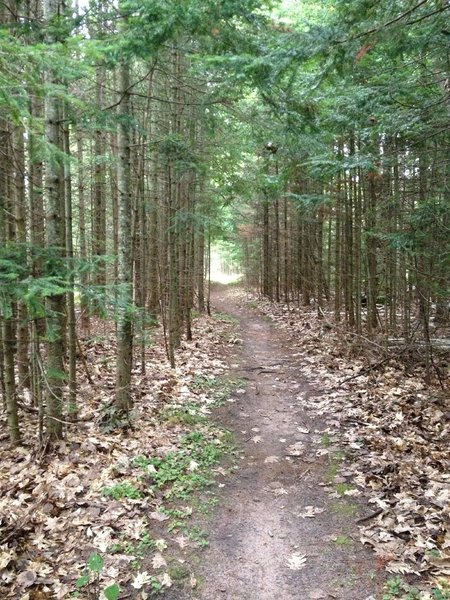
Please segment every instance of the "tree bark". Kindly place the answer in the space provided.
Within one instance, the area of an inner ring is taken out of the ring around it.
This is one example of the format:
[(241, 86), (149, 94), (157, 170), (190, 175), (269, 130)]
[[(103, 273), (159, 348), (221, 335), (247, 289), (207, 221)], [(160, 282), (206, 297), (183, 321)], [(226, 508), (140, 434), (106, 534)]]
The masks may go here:
[[(49, 92), (45, 99), (45, 136), (52, 157), (47, 161), (45, 172), (45, 188), (47, 204), (46, 221), (48, 261), (46, 275), (60, 279), (64, 276), (63, 254), (64, 250), (64, 224), (62, 216), (64, 213), (63, 200), (61, 196), (63, 177), (61, 160), (55, 151), (61, 151), (61, 106), (58, 98)], [(64, 398), (63, 386), (66, 377), (63, 359), (64, 355), (64, 328), (65, 298), (64, 293), (55, 293), (47, 298), (47, 367), (46, 432), (50, 439), (60, 439), (64, 433), (62, 421)], [(54, 26), (52, 22), (59, 13), (61, 7), (59, 0), (44, 0), (44, 19), (48, 27), (45, 41), (50, 44), (56, 41), (52, 32)], [(53, 70), (49, 66), (44, 75), (45, 82), (49, 88), (59, 83)]]
[(133, 303), (133, 271), (132, 248), (132, 207), (130, 173), (130, 131), (128, 122), (129, 116), (130, 63), (123, 59), (119, 67), (119, 93), (121, 99), (118, 108), (119, 125), (118, 136), (118, 161), (117, 176), (118, 198), (118, 274), (117, 343), (116, 382), (115, 405), (119, 412), (128, 413), (132, 407), (131, 386), (132, 355), (133, 349), (132, 309)]

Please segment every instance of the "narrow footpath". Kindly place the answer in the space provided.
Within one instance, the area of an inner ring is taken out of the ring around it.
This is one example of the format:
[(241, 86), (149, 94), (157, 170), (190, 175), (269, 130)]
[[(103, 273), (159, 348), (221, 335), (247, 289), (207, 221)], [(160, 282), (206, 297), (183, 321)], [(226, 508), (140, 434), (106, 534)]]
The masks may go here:
[(344, 494), (352, 486), (346, 485), (344, 451), (328, 439), (326, 424), (315, 419), (308, 410), (308, 398), (321, 393), (321, 389), (312, 389), (298, 374), (298, 364), (302, 359), (301, 354), (294, 355), (282, 333), (255, 309), (238, 305), (231, 291), (221, 288), (220, 295), (214, 297), (215, 309), (239, 319), (242, 345), (235, 373), (247, 381), (245, 394), (235, 395), (236, 402), (227, 404), (220, 412), (220, 423), (234, 433), (241, 458), (238, 470), (222, 490), (216, 515), (210, 524), (208, 548), (202, 553), (198, 588), (189, 592), (187, 597), (202, 600), (307, 600), (311, 599), (372, 600), (381, 598), (383, 578), (374, 555), (360, 543), (356, 521), (371, 511), (363, 501)]

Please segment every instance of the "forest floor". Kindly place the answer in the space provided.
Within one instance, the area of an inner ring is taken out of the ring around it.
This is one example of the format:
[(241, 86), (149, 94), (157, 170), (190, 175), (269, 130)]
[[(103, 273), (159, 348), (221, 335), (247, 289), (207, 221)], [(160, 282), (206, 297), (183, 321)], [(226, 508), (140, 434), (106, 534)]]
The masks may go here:
[[(351, 362), (352, 347), (346, 356), (329, 325), (322, 326), (316, 314), (258, 301), (240, 290), (219, 286), (212, 297), (215, 308), (235, 318), (242, 343), (233, 371), (247, 382), (245, 391), (219, 412), (219, 423), (234, 433), (239, 455), (239, 468), (222, 490), (219, 510), (208, 527), (210, 545), (203, 554), (199, 589), (167, 596), (171, 599), (231, 600), (318, 599), (366, 600), (400, 598), (449, 598), (450, 541), (448, 527), (450, 482), (447, 440), (449, 413), (444, 414), (445, 394), (427, 400), (433, 405), (424, 410), (417, 430), (411, 422), (418, 416), (410, 405), (418, 398), (422, 408), (426, 395), (419, 377), (405, 377), (404, 369), (395, 364), (381, 374), (367, 372), (361, 354)], [(431, 460), (425, 461), (422, 445), (428, 438), (423, 429), (435, 432), (434, 443), (428, 443)], [(419, 576), (434, 569), (438, 586)], [(418, 476), (423, 477), (420, 492), (416, 489)], [(444, 553), (435, 551), (437, 537)], [(372, 410), (378, 402), (384, 402), (384, 408)], [(394, 440), (383, 442), (389, 432)]]
[[(155, 329), (153, 346), (145, 350), (145, 370), (137, 352), (133, 378), (136, 405), (128, 423), (114, 424), (114, 329), (104, 322), (94, 323), (90, 333), (81, 339), (79, 423), (67, 424), (66, 438), (52, 448), (40, 447), (36, 439), (38, 417), (24, 392), (22, 421), (24, 442), (20, 448), (9, 448), (6, 436), (0, 437), (0, 598), (19, 600), (56, 600), (72, 598), (83, 600), (146, 600), (157, 596), (167, 600), (315, 600), (450, 600), (450, 466), (449, 453), (450, 411), (448, 390), (424, 383), (420, 361), (411, 370), (404, 356), (380, 361), (378, 348), (317, 316), (317, 310), (264, 302), (237, 287), (216, 286), (213, 295), (213, 314), (197, 316), (193, 341), (181, 343), (175, 370), (168, 367), (161, 332)], [(448, 370), (448, 357), (442, 356), (440, 371)]]
[(230, 290), (222, 290), (214, 296), (214, 307), (238, 320), (242, 347), (238, 354), (239, 366), (235, 365), (235, 373), (247, 381), (244, 394), (220, 411), (219, 423), (233, 432), (239, 449), (239, 469), (222, 491), (220, 508), (210, 527), (210, 546), (203, 555), (201, 568), (203, 585), (189, 597), (210, 600), (221, 598), (228, 600), (279, 600), (335, 598), (351, 600), (380, 597), (385, 575), (372, 552), (360, 544), (357, 519), (368, 515), (374, 510), (360, 499), (344, 493), (352, 489), (342, 449), (335, 436), (331, 436), (329, 422), (334, 416), (320, 417), (311, 410), (311, 398), (320, 396), (324, 391), (320, 385), (308, 383), (302, 372), (303, 357), (279, 328), (254, 309), (237, 302)]

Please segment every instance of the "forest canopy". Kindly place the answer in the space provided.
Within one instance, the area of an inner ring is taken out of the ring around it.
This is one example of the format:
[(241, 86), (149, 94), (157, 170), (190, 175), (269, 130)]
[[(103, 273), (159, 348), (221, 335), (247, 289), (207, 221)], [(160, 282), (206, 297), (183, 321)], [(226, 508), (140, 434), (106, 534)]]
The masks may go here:
[(317, 306), (319, 311), (332, 310), (334, 319), (360, 334), (410, 341), (416, 338), (426, 345), (429, 378), (433, 370), (432, 337), (445, 337), (449, 314), (449, 6), (445, 0), (282, 2), (188, 0), (181, 2), (24, 0), (2, 4), (0, 15), (0, 133), (3, 158), (0, 175), (1, 297), (1, 383), (11, 442), (21, 440), (17, 397), (26, 388), (41, 415), (39, 437), (61, 438), (64, 420), (77, 416), (77, 362), (81, 342), (96, 319), (114, 320), (117, 339), (115, 407), (118, 415), (128, 413), (133, 403), (133, 352), (144, 352), (155, 323), (163, 325), (168, 359), (173, 367), (182, 336), (192, 337), (192, 311), (209, 309), (207, 278), (212, 247), (219, 244), (243, 273), (247, 284), (271, 300)]
[[(127, 597), (146, 598), (172, 585), (171, 576), (186, 568), (166, 564), (164, 539), (153, 539), (148, 531), (166, 527), (181, 550), (207, 545), (202, 531), (185, 526), (193, 511), (186, 503), (226, 471), (218, 466), (223, 453), (233, 454), (230, 434), (209, 421), (212, 408), (245, 400), (247, 376), (274, 373), (269, 402), (279, 420), (267, 414), (283, 450), (276, 457), (256, 426), (245, 442), (267, 448), (264, 469), (284, 459), (296, 467), (307, 446), (309, 467), (295, 476), (304, 490), (318, 487), (313, 468), (330, 466), (322, 486), (340, 506), (361, 491), (346, 482), (352, 475), (377, 508), (354, 522), (364, 523), (362, 541), (376, 550), (380, 569), (399, 575), (447, 575), (428, 592), (414, 594), (397, 576), (386, 598), (448, 599), (448, 399), (450, 322), (450, 2), (444, 0), (2, 0), (0, 8), (0, 446), (3, 454), (0, 487), (0, 596), (24, 600), (75, 597), (118, 599), (125, 584)], [(231, 283), (244, 313), (252, 307), (272, 323), (257, 321), (251, 336), (260, 351), (247, 347), (235, 317), (212, 310), (217, 270)], [(295, 423), (299, 441), (291, 445), (273, 423), (288, 423), (273, 402), (293, 402), (285, 411), (308, 410), (314, 426)], [(228, 359), (246, 345), (245, 377), (225, 378)], [(250, 361), (268, 359), (279, 348), (291, 376)], [(336, 444), (343, 442), (358, 466), (344, 471)], [(301, 570), (307, 558), (296, 551), (285, 568)], [(313, 518), (326, 509), (307, 505), (295, 519)], [(260, 391), (255, 378), (254, 401), (261, 420)], [(273, 494), (289, 494), (274, 481)], [(242, 411), (242, 428), (250, 423), (249, 414)], [(199, 582), (190, 574), (191, 589)]]

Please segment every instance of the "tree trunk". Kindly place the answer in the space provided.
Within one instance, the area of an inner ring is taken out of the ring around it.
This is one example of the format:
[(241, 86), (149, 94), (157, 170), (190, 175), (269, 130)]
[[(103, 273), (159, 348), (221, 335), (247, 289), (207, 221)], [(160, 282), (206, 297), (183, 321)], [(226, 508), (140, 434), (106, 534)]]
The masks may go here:
[[(60, 279), (65, 276), (63, 260), (64, 244), (64, 224), (62, 216), (64, 212), (63, 200), (61, 196), (63, 177), (61, 159), (55, 154), (55, 149), (61, 149), (60, 131), (61, 127), (61, 113), (60, 100), (49, 92), (45, 99), (45, 130), (46, 140), (53, 154), (46, 164), (45, 175), (45, 188), (47, 204), (46, 220), (47, 242), (48, 253), (53, 259), (47, 261), (47, 276), (52, 276)], [(50, 439), (60, 439), (63, 434), (63, 426), (62, 421), (64, 397), (63, 388), (65, 378), (64, 359), (64, 329), (65, 297), (64, 293), (57, 293), (47, 297), (47, 368), (46, 431)], [(48, 25), (58, 14), (61, 7), (59, 0), (44, 0), (44, 20)], [(49, 66), (44, 75), (45, 83), (50, 88), (59, 83), (53, 70)], [(53, 25), (49, 25), (46, 36), (47, 43), (52, 43), (56, 41), (52, 32)]]
[(69, 416), (75, 420), (78, 412), (77, 401), (76, 357), (77, 351), (75, 300), (74, 252), (73, 243), (72, 195), (71, 167), (70, 162), (70, 131), (69, 126), (67, 123), (63, 130), (64, 142), (64, 150), (66, 157), (64, 165), (65, 197), (65, 227), (66, 255), (69, 262), (69, 278), (68, 276), (69, 289), (67, 295), (67, 322), (68, 336), (67, 340), (68, 362), (68, 385), (69, 389), (68, 408)]
[(119, 412), (128, 413), (132, 407), (131, 388), (131, 380), (133, 341), (132, 320), (133, 292), (132, 228), (132, 208), (130, 174), (130, 134), (128, 122), (129, 112), (130, 65), (124, 58), (119, 66), (119, 87), (120, 101), (118, 111), (119, 118), (118, 143), (118, 163), (117, 176), (119, 209), (118, 222), (118, 300), (117, 317), (118, 321), (117, 338), (116, 389), (115, 405)]
[[(19, 246), (19, 250), (24, 266), (28, 261), (26, 246), (27, 242), (27, 236), (25, 184), (25, 164), (24, 131), (22, 127), (16, 127), (13, 137), (14, 143), (15, 192), (15, 200), (14, 204), (16, 236), (16, 240)], [(20, 298), (17, 304), (17, 363), (19, 388), (29, 387), (30, 381), (28, 350), (29, 342), (28, 319), (28, 311), (24, 302)]]

